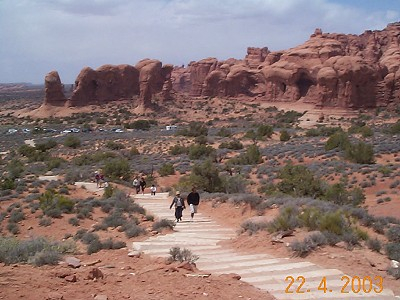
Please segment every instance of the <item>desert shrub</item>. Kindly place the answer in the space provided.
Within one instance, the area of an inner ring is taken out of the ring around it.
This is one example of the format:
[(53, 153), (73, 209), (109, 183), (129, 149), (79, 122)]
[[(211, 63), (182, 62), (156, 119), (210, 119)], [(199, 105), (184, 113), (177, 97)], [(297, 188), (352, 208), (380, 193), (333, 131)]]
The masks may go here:
[(249, 220), (245, 220), (241, 225), (241, 231), (244, 232), (248, 233), (250, 235), (259, 232), (257, 231), (266, 230), (268, 226), (268, 223), (266, 222), (256, 222)]
[(398, 279), (400, 279), (400, 268), (389, 268), (387, 271), (388, 274), (392, 276), (397, 280)]
[(252, 209), (255, 209), (263, 200), (259, 196), (250, 194), (237, 194), (233, 195), (229, 198), (232, 202), (235, 205), (239, 205), (245, 203), (245, 204), (249, 204)]
[(172, 230), (174, 228), (175, 224), (173, 221), (166, 219), (161, 219), (161, 220), (154, 222), (152, 226), (152, 230), (156, 231), (160, 231), (159, 232), (166, 228)]
[(189, 150), (188, 149), (187, 147), (179, 145), (175, 145), (170, 147), (169, 152), (172, 155), (176, 155), (187, 154)]
[(221, 177), (219, 175), (219, 171), (216, 165), (210, 160), (207, 160), (200, 164), (195, 164), (192, 168), (191, 174), (189, 176), (185, 176), (180, 179), (179, 184), (186, 186), (187, 190), (191, 188), (191, 186), (196, 186), (199, 190), (203, 190), (207, 192), (218, 192), (223, 190), (222, 181)]
[(400, 226), (398, 225), (394, 226), (393, 226), (388, 229), (386, 235), (389, 241), (391, 242), (395, 242), (400, 243)]
[(11, 180), (15, 180), (17, 178), (21, 177), (21, 176), (24, 171), (24, 164), (19, 160), (15, 158), (14, 157), (7, 165), (8, 176)]
[(176, 262), (174, 261), (181, 262), (187, 262), (192, 263), (196, 262), (199, 258), (199, 256), (195, 255), (188, 249), (184, 248), (185, 249), (180, 249), (180, 247), (174, 247), (169, 250), (170, 257), (167, 259), (171, 262)]
[(116, 210), (109, 215), (104, 218), (101, 225), (103, 229), (104, 228), (108, 228), (109, 227), (116, 228), (116, 227), (124, 225), (127, 221), (126, 217), (120, 212), (120, 211)]
[(140, 154), (139, 150), (135, 147), (131, 147), (131, 149), (129, 151), (129, 157), (140, 155)]
[(384, 234), (384, 228), (385, 226), (380, 222), (375, 222), (372, 224), (372, 228), (376, 233), (383, 234)]
[(120, 150), (125, 148), (125, 146), (123, 144), (112, 141), (107, 141), (105, 146), (110, 149), (113, 150)]
[(80, 139), (77, 137), (72, 135), (68, 135), (64, 140), (64, 146), (75, 149), (79, 147), (80, 147), (81, 143)]
[(173, 164), (169, 163), (164, 163), (160, 168), (158, 173), (159, 173), (161, 177), (171, 175), (175, 174), (175, 170)]
[(146, 233), (146, 230), (140, 226), (134, 221), (132, 222), (128, 222), (122, 226), (121, 230), (123, 231), (128, 238), (136, 237)]
[(369, 144), (367, 144), (363, 142), (359, 142), (355, 144), (350, 144), (345, 150), (345, 158), (355, 163), (364, 164), (373, 164), (375, 160), (374, 155), (373, 146)]
[(396, 243), (395, 242), (391, 243), (387, 243), (385, 248), (387, 256), (392, 260), (400, 261), (400, 243)]
[(230, 137), (232, 135), (231, 130), (225, 127), (222, 127), (216, 134), (217, 136), (224, 137)]
[(60, 217), (62, 213), (71, 213), (74, 207), (75, 203), (74, 201), (62, 195), (57, 194), (54, 190), (50, 189), (40, 195), (39, 199), (40, 207), (45, 215), (53, 217)]
[(262, 156), (258, 146), (254, 144), (248, 146), (245, 153), (241, 153), (240, 155), (229, 160), (229, 163), (235, 165), (251, 165), (258, 164), (262, 162)]
[(17, 223), (25, 219), (25, 216), (22, 210), (20, 209), (13, 209), (10, 215), (9, 220), (10, 223)]
[(302, 116), (303, 114), (296, 111), (291, 110), (291, 111), (280, 112), (276, 115), (277, 123), (292, 124), (298, 121), (298, 118)]
[(302, 257), (306, 257), (311, 251), (315, 249), (316, 246), (312, 242), (311, 240), (307, 239), (306, 241), (306, 239), (302, 241), (293, 241), (289, 246), (294, 253), (294, 256)]
[(291, 140), (290, 139), (290, 135), (287, 130), (281, 130), (280, 135), (280, 141), (284, 141), (283, 142)]
[(285, 231), (294, 229), (295, 228), (299, 225), (298, 215), (299, 213), (298, 208), (294, 206), (287, 206), (282, 208), (281, 207), (279, 215), (272, 221), (268, 223), (268, 228), (267, 228), (269, 232)]
[(192, 144), (194, 145), (190, 145), (188, 149), (188, 154), (189, 158), (193, 160), (202, 158), (206, 158), (208, 157), (215, 152), (214, 148), (213, 147), (202, 144)]
[(51, 149), (56, 147), (57, 146), (57, 142), (53, 139), (49, 139), (48, 141), (41, 143), (39, 143), (35, 144), (36, 151), (37, 150), (44, 152)]
[(9, 222), (6, 227), (8, 231), (12, 234), (16, 235), (17, 234), (20, 232), (20, 228), (18, 224), (16, 223)]
[(389, 131), (392, 134), (396, 134), (400, 133), (400, 118), (397, 122), (390, 126)]
[(96, 253), (102, 250), (102, 244), (100, 240), (98, 239), (94, 239), (88, 244), (87, 249), (87, 254), (90, 255), (94, 253)]
[(208, 129), (203, 122), (190, 122), (188, 126), (184, 128), (180, 128), (176, 133), (176, 135), (181, 135), (191, 137), (203, 136), (207, 136), (208, 134)]
[(222, 142), (219, 146), (220, 149), (225, 149), (223, 148), (234, 150), (238, 150), (243, 149), (243, 144), (238, 140), (232, 140), (234, 141), (226, 142)]
[(325, 145), (325, 150), (329, 151), (330, 150), (337, 148), (341, 149), (339, 150), (343, 150), (347, 149), (350, 143), (349, 139), (346, 133), (342, 131), (337, 131), (329, 137)]
[(118, 179), (120, 178), (124, 180), (129, 180), (130, 176), (130, 168), (129, 163), (126, 159), (122, 158), (112, 158), (106, 162), (104, 167), (103, 169), (104, 173), (108, 176), (113, 179)]
[(44, 217), (40, 218), (39, 222), (39, 226), (47, 227), (51, 225), (52, 223), (52, 219), (50, 217), (42, 216)]
[(143, 130), (147, 131), (150, 130), (151, 126), (152, 125), (156, 125), (158, 121), (154, 120), (137, 120), (133, 122), (125, 124), (124, 127), (130, 129)]
[(343, 183), (337, 183), (327, 187), (324, 195), (324, 199), (325, 199), (339, 205), (347, 205), (347, 204), (355, 206), (359, 205), (363, 203), (365, 199), (365, 195), (361, 189), (357, 187), (350, 191), (347, 191)]
[(278, 190), (286, 194), (292, 195), (297, 197), (310, 196), (316, 198), (323, 194), (322, 186), (322, 182), (314, 176), (314, 174), (306, 167), (302, 165), (294, 165), (290, 163), (280, 169), (278, 173), (278, 178), (283, 180), (277, 184)]
[(0, 190), (12, 190), (16, 188), (16, 185), (15, 180), (12, 179), (8, 177), (4, 177), (6, 178), (1, 178), (0, 183)]
[(344, 234), (344, 233), (348, 227), (348, 225), (345, 220), (343, 216), (343, 212), (339, 210), (335, 211), (337, 212), (329, 212), (322, 215), (320, 219), (319, 230), (323, 232), (330, 232), (340, 236)]
[(73, 226), (79, 226), (80, 222), (79, 224), (79, 219), (76, 217), (71, 217), (68, 221), (69, 224)]
[(337, 244), (341, 239), (342, 238), (338, 235), (332, 232), (328, 231), (323, 231), (323, 235), (326, 237), (327, 243), (328, 245), (333, 246)]
[(229, 176), (222, 176), (222, 186), (225, 192), (225, 193), (230, 194), (244, 193), (246, 192), (248, 183), (246, 179), (240, 174), (235, 174), (237, 175)]
[(0, 261), (7, 265), (17, 263), (31, 263), (37, 266), (40, 266), (46, 264), (57, 264), (62, 254), (69, 253), (73, 253), (75, 250), (75, 245), (67, 242), (52, 242), (42, 237), (29, 240), (20, 241), (18, 239), (6, 237), (0, 237)]
[(303, 210), (299, 215), (298, 217), (300, 222), (300, 226), (305, 227), (309, 230), (315, 230), (319, 228), (319, 224), (322, 214), (322, 212), (318, 209), (314, 207), (307, 207), (303, 209)]
[(372, 239), (368, 239), (366, 243), (367, 247), (373, 251), (380, 253), (378, 252), (380, 252), (382, 248), (382, 244), (380, 240), (376, 238)]

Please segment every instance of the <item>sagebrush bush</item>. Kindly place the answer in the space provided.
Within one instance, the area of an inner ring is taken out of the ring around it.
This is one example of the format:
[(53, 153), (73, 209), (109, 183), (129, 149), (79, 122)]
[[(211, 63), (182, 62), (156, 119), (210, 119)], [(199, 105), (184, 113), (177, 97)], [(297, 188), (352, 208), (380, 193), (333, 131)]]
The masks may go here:
[(54, 264), (58, 261), (62, 254), (75, 252), (76, 248), (75, 244), (68, 242), (53, 242), (41, 237), (22, 241), (15, 238), (4, 237), (0, 237), (0, 261), (7, 265), (17, 263), (32, 263), (36, 265), (50, 264)]
[(268, 228), (268, 223), (266, 222), (255, 222), (250, 220), (246, 220), (241, 224), (241, 228), (242, 232), (245, 232), (249, 234), (250, 235), (257, 233), (258, 231), (265, 230)]
[(169, 163), (164, 163), (160, 168), (158, 172), (162, 177), (165, 176), (171, 175), (175, 174), (175, 170), (173, 164)]
[(166, 228), (167, 229), (171, 229), (171, 230), (175, 227), (175, 223), (173, 221), (166, 219), (161, 219), (161, 220), (154, 222), (152, 226), (152, 230), (157, 231), (161, 231)]
[(177, 261), (180, 262), (187, 262), (192, 263), (196, 262), (199, 258), (199, 256), (195, 255), (188, 249), (184, 248), (185, 249), (180, 249), (180, 247), (174, 247), (169, 250), (170, 257), (167, 259), (171, 262)]
[(400, 226), (396, 225), (397, 226), (393, 226), (388, 229), (386, 235), (389, 241), (392, 242), (400, 243)]
[(375, 239), (368, 239), (366, 243), (367, 247), (373, 251), (380, 253), (379, 252), (381, 251), (382, 247), (382, 242), (377, 238), (373, 238)]
[(47, 227), (51, 225), (52, 223), (52, 219), (48, 217), (47, 217), (43, 216), (45, 217), (40, 218), (39, 222), (39, 226)]
[(389, 258), (389, 259), (393, 260), (400, 261), (400, 243), (396, 243), (392, 242), (394, 243), (388, 243), (385, 248), (387, 255)]

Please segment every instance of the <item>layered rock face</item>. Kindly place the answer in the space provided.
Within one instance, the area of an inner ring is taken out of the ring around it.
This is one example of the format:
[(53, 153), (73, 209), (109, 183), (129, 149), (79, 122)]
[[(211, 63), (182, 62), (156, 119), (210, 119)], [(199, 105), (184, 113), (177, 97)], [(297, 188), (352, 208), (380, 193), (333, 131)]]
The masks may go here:
[(61, 105), (66, 102), (70, 105), (76, 106), (105, 103), (113, 100), (138, 98), (138, 105), (149, 108), (157, 97), (157, 102), (172, 99), (176, 93), (188, 94), (193, 97), (235, 97), (255, 99), (268, 102), (281, 101), (293, 102), (298, 101), (311, 103), (318, 107), (336, 107), (353, 109), (397, 105), (400, 101), (400, 22), (390, 24), (382, 31), (365, 31), (362, 35), (337, 34), (323, 33), (321, 29), (316, 29), (307, 41), (301, 45), (284, 51), (271, 52), (268, 48), (248, 48), (244, 59), (229, 59), (221, 62), (214, 58), (208, 58), (189, 63), (187, 67), (174, 67), (170, 65), (162, 65), (161, 61), (146, 59), (139, 62), (134, 66), (126, 65), (113, 66), (108, 64), (95, 70), (85, 67), (77, 77), (72, 97), (67, 101), (62, 93), (62, 84), (56, 71), (46, 75), (46, 104)]
[(399, 101), (400, 91), (400, 23), (389, 24), (383, 31), (367, 31), (360, 35), (330, 34), (323, 33), (321, 29), (316, 29), (308, 41), (303, 44), (285, 51), (271, 52), (266, 48), (248, 48), (246, 57), (242, 60), (217, 61), (214, 57), (190, 63), (188, 67), (173, 72), (174, 88), (179, 91), (190, 91), (190, 95), (196, 97), (236, 97), (240, 96), (255, 97), (269, 102), (280, 101), (302, 101), (315, 104), (320, 107), (367, 108), (379, 106), (386, 106)]
[(140, 61), (136, 66), (126, 65), (104, 65), (95, 70), (88, 67), (82, 69), (75, 82), (75, 88), (70, 99), (66, 99), (61, 89), (61, 95), (56, 86), (62, 86), (57, 72), (51, 72), (46, 75), (46, 93), (45, 104), (52, 105), (82, 106), (94, 104), (98, 105), (117, 100), (128, 99), (138, 96), (139, 105), (146, 107), (151, 106), (151, 101), (155, 94), (160, 93), (161, 100), (166, 100), (170, 99), (170, 92), (172, 87), (171, 78), (171, 74), (173, 67), (169, 65), (162, 66), (161, 61), (147, 59)]

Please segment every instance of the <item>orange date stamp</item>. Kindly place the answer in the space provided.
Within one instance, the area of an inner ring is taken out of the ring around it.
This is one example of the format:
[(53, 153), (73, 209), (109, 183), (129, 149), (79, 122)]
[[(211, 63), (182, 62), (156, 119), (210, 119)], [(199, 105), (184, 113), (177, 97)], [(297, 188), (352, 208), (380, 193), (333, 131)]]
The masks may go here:
[(333, 286), (329, 284), (329, 280), (325, 276), (318, 282), (313, 281), (313, 284), (307, 284), (307, 279), (303, 276), (299, 276), (295, 277), (291, 276), (286, 276), (285, 281), (287, 284), (285, 291), (286, 294), (294, 294), (317, 293), (315, 292), (321, 293), (328, 294), (333, 292), (345, 294), (353, 293), (354, 294), (364, 293), (365, 294), (379, 294), (383, 292), (383, 278), (380, 276), (373, 276), (375, 277), (367, 276), (363, 277), (343, 275), (340, 279), (340, 285), (336, 284)]

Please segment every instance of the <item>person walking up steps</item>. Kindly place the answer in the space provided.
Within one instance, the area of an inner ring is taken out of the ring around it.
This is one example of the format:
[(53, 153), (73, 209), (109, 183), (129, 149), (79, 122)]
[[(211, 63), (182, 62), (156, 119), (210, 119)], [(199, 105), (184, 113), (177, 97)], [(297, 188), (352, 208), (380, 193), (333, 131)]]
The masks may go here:
[(174, 197), (170, 206), (170, 210), (175, 204), (175, 214), (176, 222), (182, 221), (182, 213), (185, 208), (184, 199), (180, 196), (180, 192), (178, 190), (176, 193), (176, 196)]
[(137, 176), (133, 181), (133, 185), (135, 189), (137, 195), (140, 191), (140, 187), (139, 180), (138, 181)]
[(157, 188), (156, 187), (153, 183), (151, 187), (150, 186), (151, 195), (155, 195), (156, 193)]
[(146, 186), (146, 182), (144, 178), (145, 177), (141, 177), (141, 178), (139, 182), (140, 187), (143, 195), (144, 195), (145, 190)]
[(197, 192), (195, 187), (193, 187), (191, 192), (188, 194), (187, 198), (187, 202), (190, 208), (191, 218), (192, 223), (193, 221), (193, 219), (196, 212), (197, 214), (197, 209), (200, 201), (200, 197), (198, 192)]

